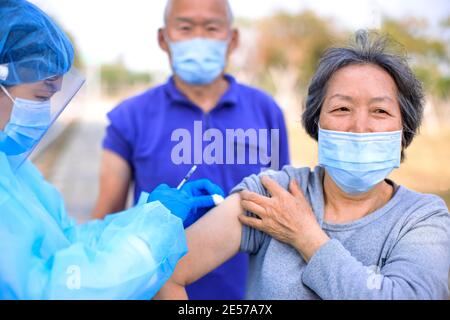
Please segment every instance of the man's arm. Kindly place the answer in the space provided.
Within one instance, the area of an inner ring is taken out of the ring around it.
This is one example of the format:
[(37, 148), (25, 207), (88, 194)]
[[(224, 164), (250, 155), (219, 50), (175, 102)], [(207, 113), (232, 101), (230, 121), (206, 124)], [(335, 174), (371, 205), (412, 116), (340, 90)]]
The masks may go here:
[(242, 226), (238, 219), (239, 214), (243, 214), (243, 210), (240, 204), (240, 198), (239, 194), (233, 194), (226, 199), (222, 204), (210, 211), (197, 222), (187, 229), (186, 234), (189, 253), (181, 259), (176, 268), (173, 275), (156, 296), (155, 299), (187, 299), (187, 295), (185, 290), (185, 286), (197, 280), (216, 268), (238, 253), (241, 240)]
[(102, 155), (100, 178), (100, 185), (99, 194), (96, 205), (91, 215), (95, 219), (103, 219), (107, 214), (121, 211), (125, 209), (131, 178), (131, 170), (128, 163), (119, 155), (109, 150), (105, 149)]

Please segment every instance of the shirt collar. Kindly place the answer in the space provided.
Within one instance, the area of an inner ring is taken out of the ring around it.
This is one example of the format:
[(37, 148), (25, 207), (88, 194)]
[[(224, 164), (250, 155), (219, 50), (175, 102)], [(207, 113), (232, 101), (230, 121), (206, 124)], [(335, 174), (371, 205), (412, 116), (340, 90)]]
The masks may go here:
[[(235, 78), (229, 74), (225, 74), (224, 77), (229, 82), (229, 86), (226, 92), (222, 96), (219, 101), (216, 107), (223, 106), (235, 106), (238, 101), (238, 85)], [(176, 86), (173, 75), (171, 76), (166, 84), (166, 92), (171, 100), (174, 102), (178, 102), (187, 105), (192, 106), (193, 104)]]

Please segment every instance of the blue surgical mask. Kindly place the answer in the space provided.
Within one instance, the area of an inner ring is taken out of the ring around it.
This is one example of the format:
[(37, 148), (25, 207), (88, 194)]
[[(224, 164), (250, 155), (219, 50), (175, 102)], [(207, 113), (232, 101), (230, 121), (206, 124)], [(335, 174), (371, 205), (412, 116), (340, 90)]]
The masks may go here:
[(36, 101), (17, 98), (13, 98), (2, 85), (0, 87), (13, 102), (13, 106), (9, 122), (7, 123), (3, 132), (0, 132), (0, 150), (4, 152), (8, 155), (18, 155), (29, 151), (37, 144), (49, 127), (51, 123), (51, 108), (50, 101), (44, 101), (40, 102)]
[(340, 189), (349, 194), (358, 194), (366, 192), (382, 181), (396, 168), (400, 166), (401, 153), (402, 131), (367, 133), (355, 133), (324, 130), (319, 127), (319, 165), (325, 168), (327, 172)]
[(228, 47), (228, 41), (213, 40), (204, 38), (195, 38), (193, 39), (174, 42), (168, 41), (170, 49), (173, 69), (176, 75), (185, 82), (192, 85), (204, 85), (212, 83), (223, 71), (225, 67), (227, 49)]

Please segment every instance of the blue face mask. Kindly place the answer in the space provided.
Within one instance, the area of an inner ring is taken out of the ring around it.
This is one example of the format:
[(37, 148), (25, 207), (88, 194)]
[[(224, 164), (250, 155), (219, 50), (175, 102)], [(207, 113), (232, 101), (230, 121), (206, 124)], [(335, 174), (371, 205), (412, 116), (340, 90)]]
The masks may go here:
[(196, 39), (173, 42), (168, 41), (171, 53), (172, 65), (175, 74), (185, 82), (192, 85), (204, 85), (212, 83), (223, 71), (225, 67), (226, 56), (228, 45), (228, 41), (222, 41), (203, 38), (194, 38)]
[(4, 131), (0, 131), (0, 150), (9, 155), (18, 155), (30, 151), (40, 140), (51, 124), (51, 108), (50, 101), (41, 102), (17, 98), (13, 99), (3, 86), (0, 87), (13, 102), (13, 106), (9, 122), (6, 124)]
[(402, 131), (371, 133), (354, 133), (325, 130), (319, 127), (319, 165), (323, 166), (331, 177), (341, 190), (348, 194), (357, 194), (367, 192), (377, 184), (382, 181), (396, 168), (400, 166), (401, 153)]

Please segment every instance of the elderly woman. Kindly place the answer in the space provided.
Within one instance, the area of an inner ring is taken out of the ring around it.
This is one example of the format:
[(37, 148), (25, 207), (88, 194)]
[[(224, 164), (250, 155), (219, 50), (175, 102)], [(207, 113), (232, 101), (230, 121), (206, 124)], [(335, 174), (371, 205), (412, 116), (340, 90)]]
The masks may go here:
[(405, 148), (412, 142), (421, 122), (423, 106), (423, 94), (421, 86), (402, 57), (389, 52), (389, 42), (385, 39), (361, 30), (352, 46), (330, 49), (322, 58), (310, 85), (303, 120), (304, 129), (319, 143), (319, 165), (312, 170), (287, 166), (278, 172), (271, 171), (244, 179), (222, 205), (212, 210), (187, 231), (189, 252), (179, 263), (172, 277), (158, 294), (158, 298), (186, 298), (184, 287), (218, 266), (239, 251), (248, 252), (251, 257), (247, 299), (446, 299), (448, 295), (448, 277), (450, 257), (450, 215), (444, 202), (437, 196), (414, 192), (386, 178), (393, 169), (399, 167)]

